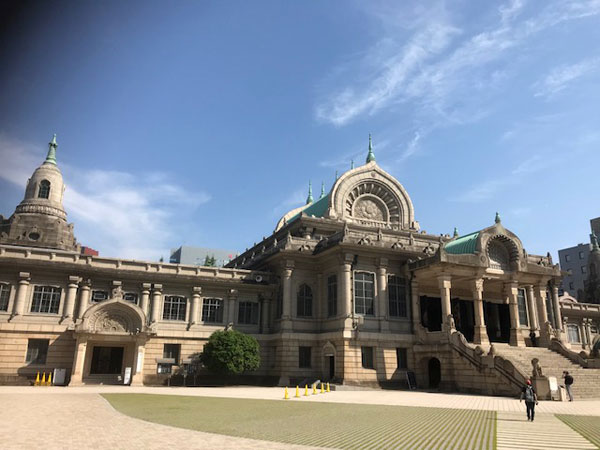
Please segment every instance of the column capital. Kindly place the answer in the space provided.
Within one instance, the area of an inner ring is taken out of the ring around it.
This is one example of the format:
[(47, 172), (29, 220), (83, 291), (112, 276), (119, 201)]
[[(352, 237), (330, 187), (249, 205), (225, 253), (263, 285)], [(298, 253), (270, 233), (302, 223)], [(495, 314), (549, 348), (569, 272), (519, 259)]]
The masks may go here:
[(451, 288), (451, 279), (452, 277), (448, 274), (441, 274), (443, 275), (438, 275), (437, 279), (438, 281), (438, 286), (441, 288)]
[(339, 259), (341, 264), (352, 264), (354, 261), (355, 255), (352, 253), (345, 253), (341, 254)]
[(471, 286), (472, 290), (477, 292), (479, 293), (483, 291), (484, 283), (484, 279), (482, 278), (478, 278), (471, 280)]
[(228, 294), (228, 298), (233, 299), (237, 298), (239, 294), (239, 291), (236, 289), (229, 289), (227, 293)]
[(29, 282), (30, 280), (30, 273), (28, 272), (19, 272), (18, 276), (20, 280), (21, 281), (25, 281)]
[(153, 285), (153, 289), (155, 292), (159, 292), (162, 291), (163, 286), (161, 285), (163, 284), (155, 284)]
[(377, 263), (377, 268), (380, 269), (387, 269), (389, 262), (388, 258), (385, 258), (381, 257), (383, 258), (378, 258)]
[(151, 283), (143, 283), (142, 282), (141, 287), (144, 292), (145, 290), (148, 291), (150, 290), (152, 286)]
[(282, 262), (282, 267), (285, 269), (291, 269), (295, 268), (295, 261), (290, 259), (287, 259)]
[(194, 296), (198, 296), (201, 295), (202, 291), (202, 287), (196, 286), (192, 288), (192, 292)]
[(70, 276), (68, 277), (69, 285), (73, 284), (78, 285), (81, 280), (81, 277), (77, 276)]
[(513, 290), (514, 289), (518, 289), (519, 287), (519, 283), (515, 280), (512, 280), (504, 282), (504, 288), (507, 293)]

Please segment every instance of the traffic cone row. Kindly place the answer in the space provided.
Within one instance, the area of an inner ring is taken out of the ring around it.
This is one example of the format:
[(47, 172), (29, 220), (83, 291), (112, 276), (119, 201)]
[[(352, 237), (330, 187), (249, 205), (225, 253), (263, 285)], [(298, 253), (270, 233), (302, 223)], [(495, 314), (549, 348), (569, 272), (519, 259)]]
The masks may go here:
[(34, 386), (52, 386), (52, 372), (49, 372), (47, 378), (45, 372), (42, 373), (42, 376), (40, 380), (40, 372), (37, 372), (36, 378), (35, 379)]
[[(320, 393), (317, 389), (316, 384), (313, 384), (313, 388), (312, 395), (322, 394), (331, 392), (329, 382), (327, 383), (320, 383)], [(295, 398), (301, 398), (300, 393), (299, 386), (296, 385)], [(287, 385), (284, 391), (284, 399), (290, 399)], [(308, 385), (305, 385), (304, 396), (309, 396)]]

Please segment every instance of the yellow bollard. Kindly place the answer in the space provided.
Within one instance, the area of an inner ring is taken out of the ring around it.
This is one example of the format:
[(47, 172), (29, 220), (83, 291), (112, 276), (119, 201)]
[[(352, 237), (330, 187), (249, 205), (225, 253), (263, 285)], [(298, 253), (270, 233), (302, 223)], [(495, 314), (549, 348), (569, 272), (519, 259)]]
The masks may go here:
[(330, 386), (329, 382), (327, 383), (326, 392), (329, 393), (330, 393)]
[(40, 384), (41, 386), (45, 386), (46, 384), (46, 376), (45, 372), (43, 372), (42, 379)]
[(47, 382), (47, 386), (52, 386), (52, 372), (50, 372), (48, 378)]
[(40, 374), (38, 370), (34, 384), (34, 386), (39, 386), (40, 384)]
[(284, 399), (287, 399), (285, 400), (289, 399), (289, 395), (287, 385), (285, 388), (284, 395)]
[(305, 391), (304, 396), (309, 396), (308, 389), (307, 385), (305, 385)]
[(320, 388), (320, 393), (323, 394), (324, 392), (324, 385), (322, 382)]
[(298, 398), (300, 397), (299, 390), (299, 386), (296, 386), (296, 392), (295, 397)]
[(313, 385), (313, 390), (312, 394), (315, 395), (317, 394), (316, 389), (316, 387), (314, 383)]

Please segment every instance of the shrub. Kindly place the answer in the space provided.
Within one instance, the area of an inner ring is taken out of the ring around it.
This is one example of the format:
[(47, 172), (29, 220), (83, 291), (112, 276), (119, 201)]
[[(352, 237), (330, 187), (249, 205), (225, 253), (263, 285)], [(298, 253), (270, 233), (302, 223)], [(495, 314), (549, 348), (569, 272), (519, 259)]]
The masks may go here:
[(258, 342), (255, 338), (235, 330), (227, 330), (225, 331), (216, 331), (211, 335), (200, 356), (200, 361), (209, 371), (220, 374), (229, 375), (237, 375), (258, 369), (260, 365), (260, 355)]

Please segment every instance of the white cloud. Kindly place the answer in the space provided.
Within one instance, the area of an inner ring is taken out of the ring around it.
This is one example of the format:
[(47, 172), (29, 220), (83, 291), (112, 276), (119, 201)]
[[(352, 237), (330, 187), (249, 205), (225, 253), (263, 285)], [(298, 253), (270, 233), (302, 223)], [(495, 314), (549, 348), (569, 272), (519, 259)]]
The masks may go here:
[(570, 85), (576, 80), (597, 70), (600, 69), (600, 58), (591, 58), (572, 65), (562, 65), (553, 69), (542, 79), (538, 81), (532, 86), (534, 90), (534, 96), (550, 98)]
[(418, 148), (418, 145), (421, 138), (421, 134), (418, 130), (414, 134), (413, 138), (409, 141), (404, 151), (400, 157), (399, 161), (403, 161), (410, 157), (417, 152)]
[[(202, 192), (188, 192), (180, 186), (169, 182), (166, 174), (156, 173), (147, 174), (79, 168), (74, 167), (65, 162), (60, 162), (60, 150), (59, 146), (59, 162), (67, 187), (65, 191), (64, 204), (70, 220), (75, 223), (75, 235), (82, 244), (98, 249), (102, 255), (127, 258), (156, 260), (161, 256), (168, 257), (167, 250), (187, 212), (191, 212), (201, 204), (210, 200), (210, 196)], [(0, 138), (0, 158), (7, 163), (0, 168), (0, 177), (23, 188), (28, 178), (43, 160), (45, 152), (42, 148), (10, 139), (3, 135)]]

